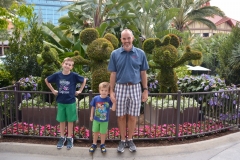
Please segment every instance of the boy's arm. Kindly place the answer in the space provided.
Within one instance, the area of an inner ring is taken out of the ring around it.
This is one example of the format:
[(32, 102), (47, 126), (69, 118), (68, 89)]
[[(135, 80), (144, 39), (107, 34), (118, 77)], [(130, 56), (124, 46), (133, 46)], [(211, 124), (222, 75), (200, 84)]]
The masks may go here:
[(48, 82), (47, 78), (45, 78), (45, 82), (48, 87), (54, 95), (58, 95), (58, 91), (53, 88), (51, 84), (51, 83)]
[(86, 78), (84, 78), (84, 79), (83, 83), (82, 83), (80, 88), (78, 92), (77, 90), (75, 94), (76, 96), (81, 93), (82, 93), (83, 90), (86, 84)]
[(94, 107), (92, 105), (90, 116), (90, 121), (93, 121), (93, 117)]

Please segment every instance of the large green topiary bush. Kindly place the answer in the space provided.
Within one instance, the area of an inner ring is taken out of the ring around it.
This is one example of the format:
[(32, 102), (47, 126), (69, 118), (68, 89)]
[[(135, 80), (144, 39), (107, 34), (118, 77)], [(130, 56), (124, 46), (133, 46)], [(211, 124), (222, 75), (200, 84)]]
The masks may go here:
[(143, 44), (143, 50), (148, 54), (153, 54), (153, 60), (154, 64), (150, 63), (150, 67), (157, 69), (161, 70), (160, 71), (157, 75), (157, 79), (160, 85), (160, 92), (163, 93), (171, 92), (174, 93), (178, 91), (177, 82), (178, 78), (175, 71), (175, 68), (185, 63), (186, 61), (199, 59), (203, 56), (201, 52), (191, 50), (187, 45), (185, 53), (180, 57), (179, 56), (177, 48), (178, 48), (180, 44), (179, 39), (176, 35), (172, 34), (169, 34), (164, 37), (162, 42), (160, 39), (156, 38), (150, 38), (145, 40)]
[(109, 33), (105, 34), (103, 38), (99, 38), (99, 34), (97, 30), (93, 28), (88, 28), (83, 30), (80, 34), (80, 41), (86, 45), (88, 45), (86, 51), (87, 59), (78, 54), (77, 56), (75, 51), (75, 56), (73, 57), (75, 64), (88, 65), (89, 65), (91, 69), (92, 77), (91, 89), (92, 89), (94, 93), (98, 93), (98, 86), (100, 82), (107, 81), (108, 83), (110, 76), (110, 72), (107, 70), (108, 60), (110, 57), (111, 53), (114, 49), (118, 47), (118, 40), (115, 35)]

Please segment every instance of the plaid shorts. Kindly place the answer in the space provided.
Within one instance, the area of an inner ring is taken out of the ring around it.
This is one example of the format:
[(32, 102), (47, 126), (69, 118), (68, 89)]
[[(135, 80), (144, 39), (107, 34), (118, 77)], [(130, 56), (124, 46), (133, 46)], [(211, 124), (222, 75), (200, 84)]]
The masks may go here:
[(115, 86), (116, 105), (116, 115), (118, 116), (122, 116), (128, 114), (132, 116), (138, 116), (140, 115), (141, 103), (141, 93), (142, 95), (141, 87), (140, 83), (132, 85), (118, 84), (118, 82)]

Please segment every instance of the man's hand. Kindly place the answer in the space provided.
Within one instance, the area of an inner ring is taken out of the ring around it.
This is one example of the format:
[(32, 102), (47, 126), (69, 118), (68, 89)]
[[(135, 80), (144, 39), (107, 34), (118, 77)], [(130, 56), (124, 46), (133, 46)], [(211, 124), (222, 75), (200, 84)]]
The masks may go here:
[(144, 92), (142, 94), (142, 102), (146, 102), (148, 99), (148, 90), (144, 90)]
[(110, 98), (113, 104), (116, 103), (115, 92), (111, 92), (110, 94)]

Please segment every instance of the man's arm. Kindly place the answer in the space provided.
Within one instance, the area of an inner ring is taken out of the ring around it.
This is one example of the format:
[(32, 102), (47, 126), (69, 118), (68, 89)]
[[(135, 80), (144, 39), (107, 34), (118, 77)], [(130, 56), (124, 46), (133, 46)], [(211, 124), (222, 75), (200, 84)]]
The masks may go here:
[(111, 72), (110, 79), (110, 96), (112, 103), (115, 103), (116, 102), (114, 90), (115, 85), (116, 81), (116, 72)]
[(144, 88), (142, 96), (142, 102), (143, 102), (147, 101), (148, 97), (148, 92), (147, 79), (147, 75), (146, 71), (141, 71), (141, 77), (142, 87)]

